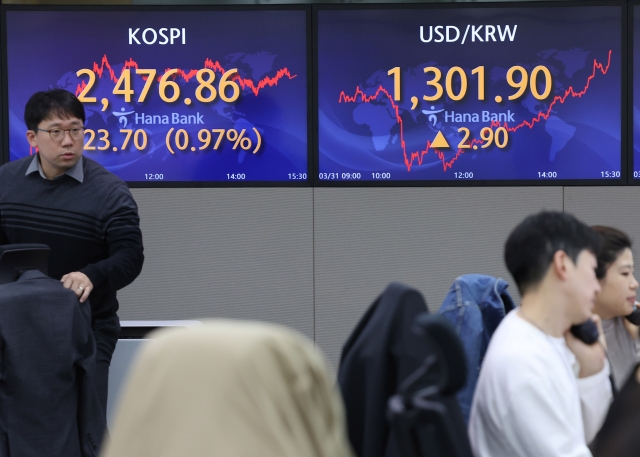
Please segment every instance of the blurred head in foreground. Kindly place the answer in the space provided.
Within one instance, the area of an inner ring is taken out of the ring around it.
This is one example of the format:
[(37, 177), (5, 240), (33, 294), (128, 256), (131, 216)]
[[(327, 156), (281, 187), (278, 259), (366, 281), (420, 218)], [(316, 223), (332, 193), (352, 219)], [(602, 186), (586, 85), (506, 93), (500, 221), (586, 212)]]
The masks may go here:
[(301, 457), (352, 457), (347, 441), (343, 407), (323, 358), (308, 340), (291, 330), (268, 324), (232, 321), (211, 321), (199, 327), (161, 330), (143, 347), (120, 402), (111, 438), (102, 455), (106, 457), (220, 456)]

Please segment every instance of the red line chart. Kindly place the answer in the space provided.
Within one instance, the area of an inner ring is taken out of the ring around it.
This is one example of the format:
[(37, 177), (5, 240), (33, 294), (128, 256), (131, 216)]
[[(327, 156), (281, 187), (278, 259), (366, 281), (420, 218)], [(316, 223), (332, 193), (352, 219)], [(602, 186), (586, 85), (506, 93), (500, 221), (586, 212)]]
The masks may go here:
[[(262, 88), (278, 85), (279, 80), (286, 77), (290, 80), (298, 76), (292, 73), (285, 67), (278, 70), (274, 76), (267, 76), (261, 79), (257, 83), (249, 78), (244, 78), (237, 74), (231, 78), (243, 89), (250, 89), (256, 97)], [(103, 55), (100, 64), (93, 62), (92, 70), (100, 79), (107, 75), (112, 82), (117, 83), (120, 75), (117, 76), (115, 71), (109, 61), (107, 55)], [(187, 71), (179, 68), (173, 79), (180, 77), (186, 82), (188, 82), (197, 75), (199, 70), (192, 69)], [(219, 61), (214, 61), (206, 57), (203, 67), (222, 73), (226, 71)], [(139, 69), (139, 64), (131, 58), (124, 62), (121, 72), (126, 69)], [(86, 86), (84, 79), (76, 88), (76, 95), (82, 92)], [(162, 75), (158, 75), (157, 81), (160, 81)], [(167, 67), (165, 73), (172, 69)], [(146, 81), (146, 76), (142, 78)]]
[[(400, 127), (400, 143), (403, 151), (404, 163), (410, 172), (415, 160), (419, 166), (423, 163), (424, 156), (432, 149), (442, 163), (444, 171), (451, 169), (458, 158), (464, 153), (465, 149), (459, 148), (451, 158), (446, 159), (445, 153), (431, 146), (432, 141), (427, 141), (424, 149), (408, 153), (404, 136), (403, 121), (400, 115), (400, 108), (394, 101), (392, 96), (383, 86), (379, 86), (374, 94), (367, 96), (358, 85), (353, 96), (349, 96), (342, 91), (339, 97), (338, 103), (352, 103), (357, 102), (359, 97), (361, 102), (368, 103), (377, 99), (381, 95), (388, 98), (394, 111), (397, 121)], [(591, 82), (596, 76), (598, 71), (604, 76), (610, 69), (612, 50), (609, 50), (607, 64), (603, 64), (594, 59), (592, 71), (582, 90), (577, 91), (570, 85), (562, 95), (556, 95), (545, 110), (540, 111), (537, 115), (514, 126), (509, 126), (507, 122), (501, 123), (497, 121), (491, 121), (490, 127), (503, 127), (509, 132), (515, 132), (524, 127), (531, 129), (543, 119), (548, 119), (554, 106), (558, 104), (564, 104), (568, 98), (580, 98), (587, 93)], [(468, 142), (469, 146), (483, 143), (478, 139), (474, 139)]]

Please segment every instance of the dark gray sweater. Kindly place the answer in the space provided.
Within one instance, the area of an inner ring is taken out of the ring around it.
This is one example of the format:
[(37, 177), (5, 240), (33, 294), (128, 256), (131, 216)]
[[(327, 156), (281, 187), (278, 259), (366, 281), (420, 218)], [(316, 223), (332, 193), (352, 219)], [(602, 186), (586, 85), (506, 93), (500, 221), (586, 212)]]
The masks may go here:
[(24, 174), (34, 157), (26, 157), (0, 167), (0, 245), (11, 243), (44, 243), (50, 247), (49, 276), (58, 279), (69, 272), (80, 271), (87, 275), (95, 287), (90, 296), (93, 321), (113, 316), (119, 310), (115, 292), (131, 283), (140, 273), (144, 258), (137, 206), (128, 188), (124, 182), (91, 159), (83, 158), (84, 179), (82, 183), (68, 176), (64, 175), (54, 180), (43, 179), (38, 173)]

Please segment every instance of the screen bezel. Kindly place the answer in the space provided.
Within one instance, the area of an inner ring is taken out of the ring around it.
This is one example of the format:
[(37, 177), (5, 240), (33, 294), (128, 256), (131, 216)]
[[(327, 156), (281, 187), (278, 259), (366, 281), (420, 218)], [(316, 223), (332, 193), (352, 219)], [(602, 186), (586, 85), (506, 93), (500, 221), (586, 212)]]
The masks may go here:
[(175, 5), (160, 6), (92, 5), (58, 5), (54, 6), (36, 5), (0, 5), (1, 55), (0, 62), (0, 98), (4, 101), (0, 114), (0, 144), (3, 149), (0, 155), (0, 163), (9, 163), (10, 159), (9, 150), (8, 97), (7, 56), (7, 34), (6, 24), (8, 11), (27, 11), (42, 12), (46, 11), (95, 12), (121, 12), (138, 11), (147, 12), (166, 11), (179, 13), (186, 11), (201, 11), (205, 12), (220, 11), (276, 11), (280, 10), (289, 11), (305, 11), (305, 21), (306, 31), (305, 38), (307, 82), (307, 180), (279, 181), (177, 181), (125, 181), (130, 188), (210, 188), (221, 187), (225, 188), (246, 187), (302, 187), (307, 188), (312, 186), (314, 173), (313, 151), (314, 139), (313, 125), (314, 101), (312, 89), (313, 70), (311, 54), (312, 47), (311, 36), (311, 5), (301, 4), (288, 4), (284, 5), (187, 5), (183, 6)]
[(633, 175), (635, 166), (634, 161), (635, 152), (634, 151), (634, 112), (633, 108), (634, 104), (634, 57), (634, 8), (640, 5), (640, 0), (634, 0), (627, 3), (628, 10), (627, 13), (627, 40), (628, 44), (627, 59), (629, 63), (627, 70), (627, 92), (629, 108), (628, 111), (628, 116), (626, 120), (628, 131), (628, 149), (627, 162), (628, 166), (627, 179), (627, 184), (631, 186), (640, 186), (640, 178), (634, 178)]
[(328, 4), (314, 5), (312, 12), (313, 50), (313, 68), (318, 69), (318, 16), (321, 10), (345, 10), (416, 9), (520, 8), (589, 7), (604, 6), (619, 7), (621, 15), (620, 31), (621, 49), (621, 87), (620, 178), (532, 180), (458, 180), (372, 181), (336, 181), (319, 179), (319, 119), (317, 108), (319, 90), (317, 77), (314, 73), (314, 85), (313, 89), (316, 106), (314, 110), (313, 123), (314, 136), (313, 155), (314, 170), (313, 183), (314, 187), (494, 187), (517, 186), (542, 186), (546, 187), (567, 186), (623, 186), (628, 184), (629, 137), (627, 117), (629, 100), (625, 78), (628, 72), (628, 67), (632, 67), (624, 57), (628, 55), (627, 36), (627, 0), (616, 0), (611, 2), (601, 1), (557, 2), (516, 2), (464, 3), (445, 4), (440, 3), (360, 4)]

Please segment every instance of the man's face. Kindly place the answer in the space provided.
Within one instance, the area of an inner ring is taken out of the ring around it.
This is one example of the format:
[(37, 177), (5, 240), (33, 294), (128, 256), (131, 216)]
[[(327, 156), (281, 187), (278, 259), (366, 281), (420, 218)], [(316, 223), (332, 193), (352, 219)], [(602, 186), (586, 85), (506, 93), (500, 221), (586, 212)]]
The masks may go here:
[(570, 306), (569, 313), (572, 324), (579, 324), (587, 320), (593, 313), (595, 304), (596, 296), (601, 290), (600, 284), (596, 277), (595, 271), (597, 266), (597, 260), (594, 254), (587, 250), (583, 250), (579, 255), (575, 264), (568, 258), (568, 262), (567, 271), (568, 289), (570, 297)]
[(62, 138), (58, 140), (53, 140), (48, 132), (40, 130), (65, 130), (84, 127), (82, 121), (76, 117), (62, 118), (55, 116), (43, 120), (38, 126), (38, 130), (34, 131), (32, 130), (27, 131), (27, 139), (32, 147), (37, 147), (38, 149), (41, 166), (47, 178), (51, 179), (66, 172), (70, 168), (76, 164), (82, 155), (84, 144), (84, 136), (78, 139), (73, 138), (70, 131), (63, 132)]

